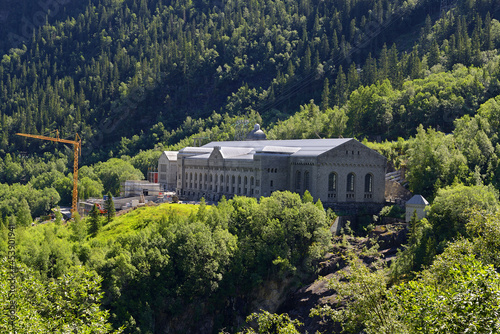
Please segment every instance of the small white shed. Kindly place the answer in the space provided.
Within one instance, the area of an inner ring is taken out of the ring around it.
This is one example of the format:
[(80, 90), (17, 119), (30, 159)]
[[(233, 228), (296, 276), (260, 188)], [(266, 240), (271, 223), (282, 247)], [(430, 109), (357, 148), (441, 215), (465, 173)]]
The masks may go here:
[(405, 221), (410, 222), (414, 212), (415, 210), (417, 214), (417, 217), (419, 220), (426, 217), (426, 213), (425, 208), (430, 205), (429, 204), (429, 203), (423, 196), (419, 195), (414, 195), (411, 199), (406, 202), (406, 217)]

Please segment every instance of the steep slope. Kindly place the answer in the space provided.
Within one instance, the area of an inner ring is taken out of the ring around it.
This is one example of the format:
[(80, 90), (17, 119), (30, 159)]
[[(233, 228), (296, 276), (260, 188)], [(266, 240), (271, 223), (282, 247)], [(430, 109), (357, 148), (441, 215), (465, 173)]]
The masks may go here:
[[(384, 43), (389, 43), (400, 33), (410, 31), (416, 22), (423, 22), (425, 12), (436, 11), (437, 1), (406, 2), (392, 1), (318, 1), (314, 0), (292, 1), (181, 1), (169, 2), (154, 0), (92, 1), (81, 11), (72, 3), (66, 3), (68, 18), (38, 27), (27, 43), (3, 55), (0, 70), (0, 98), (2, 138), (0, 147), (3, 151), (44, 149), (44, 145), (12, 137), (13, 132), (44, 133), (58, 128), (66, 135), (76, 132), (82, 133), (91, 161), (102, 159), (122, 138), (164, 126), (167, 131), (143, 141), (144, 147), (153, 147), (156, 143), (169, 140), (169, 131), (176, 128), (188, 115), (194, 118), (208, 116), (214, 110), (241, 115), (253, 108), (268, 122), (291, 115), (303, 103), (312, 99), (320, 100), (325, 79), (333, 79), (340, 65), (347, 69), (350, 64), (363, 62), (368, 53), (377, 54)], [(352, 91), (360, 83), (370, 83), (373, 78), (364, 74), (359, 82), (349, 82)]]

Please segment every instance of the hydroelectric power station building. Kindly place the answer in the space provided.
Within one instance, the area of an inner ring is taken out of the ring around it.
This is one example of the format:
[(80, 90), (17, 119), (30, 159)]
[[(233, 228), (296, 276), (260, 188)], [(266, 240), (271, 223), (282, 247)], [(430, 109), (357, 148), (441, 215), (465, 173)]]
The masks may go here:
[(212, 142), (200, 147), (187, 147), (177, 152), (164, 151), (159, 160), (158, 171), (160, 185), (166, 190), (175, 190), (179, 198), (186, 200), (198, 200), (203, 197), (210, 201), (217, 201), (223, 197), (230, 198), (237, 195), (253, 197), (269, 196), (273, 191), (287, 190), (301, 194), (307, 189), (316, 200), (320, 198), (324, 205), (339, 210), (357, 210), (376, 211), (384, 204), (385, 180), (387, 161), (385, 157), (352, 138), (283, 140), (268, 140), (257, 125), (245, 141)]

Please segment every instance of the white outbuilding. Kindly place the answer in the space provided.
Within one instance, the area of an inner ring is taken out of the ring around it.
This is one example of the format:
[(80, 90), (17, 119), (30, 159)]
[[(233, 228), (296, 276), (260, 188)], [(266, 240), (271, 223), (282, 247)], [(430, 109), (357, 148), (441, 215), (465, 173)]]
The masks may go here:
[(405, 221), (410, 222), (414, 212), (416, 211), (417, 216), (418, 220), (419, 220), (426, 217), (426, 212), (425, 208), (430, 205), (429, 204), (429, 203), (423, 196), (419, 195), (414, 195), (411, 199), (406, 202), (406, 217)]

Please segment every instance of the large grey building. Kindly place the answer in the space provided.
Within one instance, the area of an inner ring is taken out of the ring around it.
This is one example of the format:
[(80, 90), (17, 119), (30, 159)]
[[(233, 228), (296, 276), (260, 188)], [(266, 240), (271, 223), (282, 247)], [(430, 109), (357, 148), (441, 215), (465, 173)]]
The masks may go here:
[[(207, 200), (218, 200), (223, 196), (230, 198), (235, 195), (255, 197), (268, 196), (275, 190), (288, 190), (302, 194), (305, 190), (309, 191), (315, 200), (320, 199), (325, 206), (333, 207), (339, 210), (364, 207), (369, 211), (376, 211), (384, 202), (386, 158), (353, 138), (337, 139), (271, 140), (257, 140), (213, 142), (200, 147), (187, 147), (177, 152), (165, 152), (160, 159), (158, 168), (160, 175), (159, 182), (167, 189), (175, 185), (175, 190), (180, 198), (188, 200), (197, 200), (203, 197)], [(162, 180), (162, 170), (165, 176)]]

